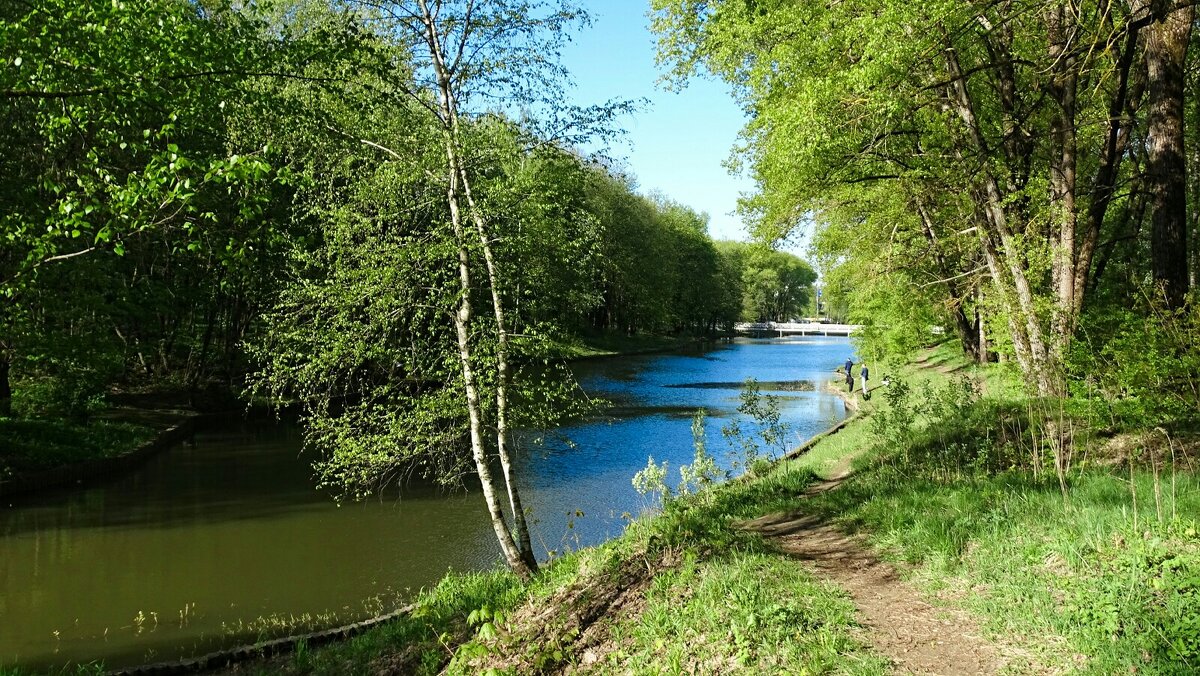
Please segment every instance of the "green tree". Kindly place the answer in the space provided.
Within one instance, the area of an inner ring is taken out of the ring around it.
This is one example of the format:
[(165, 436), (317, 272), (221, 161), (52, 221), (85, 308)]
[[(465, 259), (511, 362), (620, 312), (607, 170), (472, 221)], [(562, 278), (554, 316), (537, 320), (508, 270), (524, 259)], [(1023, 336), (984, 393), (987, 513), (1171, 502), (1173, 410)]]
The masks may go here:
[[(568, 4), (417, 0), (404, 2), (358, 4), (348, 15), (376, 36), (378, 65), (368, 66), (369, 80), (348, 92), (360, 105), (343, 101), (347, 92), (323, 99), (319, 106), (337, 110), (331, 127), (351, 160), (328, 149), (312, 156), (309, 169), (319, 207), (310, 212), (320, 244), (312, 254), (299, 250), (295, 282), (281, 300), (257, 352), (268, 364), (259, 382), (278, 393), (298, 391), (309, 403), (312, 440), (329, 454), (321, 469), (327, 482), (360, 491), (415, 465), (443, 479), (456, 480), (464, 465), (451, 440), (465, 429), (472, 461), (505, 561), (523, 577), (538, 570), (512, 466), (512, 428), (543, 413), (556, 388), (534, 374), (521, 378), (521, 364), (547, 356), (538, 318), (554, 291), (543, 284), (579, 284), (547, 260), (526, 269), (522, 260), (544, 236), (569, 258), (586, 263), (589, 226), (580, 225), (583, 249), (572, 251), (564, 221), (578, 212), (578, 203), (559, 202), (556, 190), (570, 194), (576, 176), (552, 145), (595, 130), (625, 106), (619, 103), (582, 111), (560, 107), (563, 74), (555, 62), (558, 44), (583, 15)], [(508, 106), (531, 113), (514, 125), (500, 111)], [(538, 126), (541, 119), (567, 135), (555, 137)], [(339, 389), (349, 401), (330, 405)], [(333, 168), (333, 183), (320, 176)]]
[[(658, 0), (652, 5), (663, 57), (681, 78), (703, 67), (732, 83), (753, 117), (745, 132), (751, 169), (761, 192), (744, 206), (758, 218), (760, 235), (768, 239), (784, 236), (813, 216), (823, 227), (833, 213), (886, 230), (888, 248), (878, 253), (865, 246), (828, 253), (832, 256), (878, 255), (887, 258), (934, 232), (925, 269), (941, 268), (939, 292), (946, 307), (975, 306), (993, 313), (986, 323), (1004, 326), (1002, 347), (1017, 360), (1031, 385), (1042, 395), (1065, 393), (1064, 361), (1099, 267), (1095, 253), (1105, 234), (1128, 219), (1124, 207), (1132, 198), (1118, 188), (1141, 173), (1137, 123), (1147, 91), (1176, 82), (1173, 70), (1144, 69), (1154, 53), (1142, 49), (1142, 31), (1152, 23), (1184, 17), (1185, 6), (1164, 2), (1152, 12), (1143, 3), (979, 2), (952, 0), (916, 4), (861, 0), (831, 4), (812, 3)], [(869, 217), (882, 202), (891, 214), (912, 213), (883, 224)], [(918, 275), (892, 280), (912, 286), (926, 283)], [(1167, 59), (1179, 61), (1177, 34)], [(988, 288), (985, 302), (973, 301), (983, 285)], [(972, 239), (971, 247), (951, 240)]]
[(765, 246), (727, 241), (719, 243), (720, 251), (730, 262), (730, 266), (737, 268), (740, 279), (728, 284), (729, 288), (741, 289), (740, 314), (742, 321), (760, 322), (765, 321), (787, 321), (804, 313), (810, 304), (813, 284), (818, 276), (809, 264), (792, 254), (771, 249)]
[[(74, 280), (91, 279), (102, 285), (118, 284), (121, 266), (97, 260), (134, 251), (191, 250), (215, 243), (222, 258), (244, 251), (240, 234), (229, 240), (215, 236), (218, 228), (232, 234), (258, 222), (274, 176), (263, 144), (245, 145), (229, 133), (229, 122), (256, 100), (251, 91), (256, 76), (282, 77), (293, 54), (265, 36), (261, 24), (249, 13), (197, 6), (184, 0), (9, 3), (0, 15), (0, 43), (13, 46), (0, 69), (0, 94), (9, 131), (0, 142), (0, 197), (6, 205), (0, 224), (5, 244), (0, 263), (0, 411), (8, 409), (13, 371), (36, 375), (49, 358), (61, 333), (38, 307), (43, 300), (75, 294)], [(72, 314), (88, 313), (100, 322), (94, 329), (105, 336), (120, 328), (96, 316), (96, 306), (76, 306)]]

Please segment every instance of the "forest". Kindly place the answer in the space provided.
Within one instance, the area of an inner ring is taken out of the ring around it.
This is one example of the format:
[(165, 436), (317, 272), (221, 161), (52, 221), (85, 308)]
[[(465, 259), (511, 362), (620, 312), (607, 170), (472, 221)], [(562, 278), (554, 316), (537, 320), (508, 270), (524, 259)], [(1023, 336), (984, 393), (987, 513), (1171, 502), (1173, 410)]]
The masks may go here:
[[(317, 2), (65, 2), (8, 3), (0, 15), (5, 134), (1, 143), (4, 249), (0, 262), (0, 413), (19, 419), (86, 420), (122, 396), (162, 394), (201, 408), (227, 406), (257, 390), (319, 406), (333, 399), (387, 397), (387, 383), (456, 381), (445, 362), (455, 350), (455, 303), (496, 305), (462, 324), (473, 340), (489, 330), (511, 333), (514, 362), (561, 359), (606, 336), (714, 336), (740, 319), (787, 319), (806, 310), (815, 273), (797, 257), (746, 244), (713, 242), (707, 216), (658, 194), (643, 195), (617, 162), (576, 148), (614, 137), (632, 103), (617, 101), (577, 110), (559, 102), (568, 80), (551, 59), (564, 30), (584, 21), (573, 7), (542, 11), (504, 2), (444, 19), (445, 29), (473, 47), (500, 36), (509, 42), (452, 67), (441, 91), (433, 53), (420, 57), (422, 29), (399, 9)], [(547, 56), (528, 54), (523, 39), (540, 43)], [(439, 90), (452, 98), (439, 109)]]

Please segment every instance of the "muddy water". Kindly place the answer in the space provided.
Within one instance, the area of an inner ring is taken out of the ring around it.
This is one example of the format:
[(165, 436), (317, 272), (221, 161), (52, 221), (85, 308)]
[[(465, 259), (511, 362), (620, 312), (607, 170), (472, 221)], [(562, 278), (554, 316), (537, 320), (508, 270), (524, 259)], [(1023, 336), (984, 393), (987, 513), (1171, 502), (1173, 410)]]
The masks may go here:
[[(287, 425), (228, 420), (197, 435), (194, 441), (157, 456), (135, 474), (82, 490), (49, 493), (0, 506), (0, 666), (38, 668), (78, 661), (102, 660), (109, 667), (197, 654), (252, 637), (280, 621), (306, 617), (319, 624), (361, 619), (434, 582), (448, 570), (483, 569), (497, 564), (498, 552), (477, 490), (449, 494), (416, 483), (368, 502), (338, 505), (313, 488), (309, 459), (300, 452), (300, 431)], [(845, 417), (842, 402), (808, 383), (822, 383), (851, 350), (844, 338), (803, 338), (767, 341), (740, 341), (702, 353), (617, 358), (579, 364), (575, 371), (585, 390), (616, 402), (605, 416), (567, 426), (541, 440), (528, 440), (519, 463), (526, 503), (534, 512), (535, 545), (542, 552), (587, 546), (622, 532), (626, 515), (639, 513), (646, 503), (629, 481), (651, 455), (675, 468), (691, 460), (691, 414), (699, 407), (708, 410), (707, 436), (710, 450), (720, 457), (726, 444), (719, 431), (736, 413), (739, 385), (751, 376), (780, 396), (791, 442), (798, 443)]]

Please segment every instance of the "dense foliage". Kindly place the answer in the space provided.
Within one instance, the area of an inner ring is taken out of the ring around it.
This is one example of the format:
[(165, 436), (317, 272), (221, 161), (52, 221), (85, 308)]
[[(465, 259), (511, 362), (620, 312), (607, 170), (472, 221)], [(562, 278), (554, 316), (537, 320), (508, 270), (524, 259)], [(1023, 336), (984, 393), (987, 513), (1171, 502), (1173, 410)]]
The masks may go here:
[[(749, 151), (745, 163), (761, 187), (745, 204), (766, 239), (785, 237), (814, 223), (812, 240), (828, 288), (864, 324), (867, 355), (898, 354), (928, 341), (930, 325), (953, 327), (972, 357), (1009, 357), (1040, 395), (1062, 395), (1085, 384), (1086, 369), (1097, 355), (1131, 357), (1127, 330), (1144, 321), (1173, 338), (1158, 367), (1176, 374), (1157, 386), (1196, 398), (1194, 387), (1168, 361), (1195, 353), (1195, 305), (1186, 302), (1198, 270), (1196, 149), (1199, 145), (1195, 69), (1186, 69), (1195, 9), (1189, 2), (1056, 2), (945, 0), (917, 3), (858, 0), (834, 3), (800, 3), (783, 0), (654, 0), (662, 57), (681, 79), (702, 68), (730, 82), (753, 117), (743, 133)], [(1155, 396), (1127, 380), (1122, 395)], [(1138, 321), (1111, 321), (1129, 311)]]
[(511, 428), (544, 425), (573, 406), (569, 377), (556, 366), (566, 347), (603, 334), (712, 335), (742, 317), (779, 318), (798, 312), (815, 275), (793, 258), (712, 242), (706, 216), (660, 195), (639, 195), (635, 182), (575, 150), (581, 141), (609, 136), (631, 105), (617, 100), (586, 108), (565, 105), (567, 77), (556, 61), (558, 47), (587, 17), (568, 1), (418, 0), (395, 2), (156, 0), (137, 2), (45, 0), (0, 8), (0, 91), (8, 130), (0, 144), (0, 416), (87, 419), (90, 414), (140, 389), (199, 407), (227, 404), (246, 391), (296, 403), (303, 409), (308, 442), (325, 453), (317, 469), (323, 485), (358, 496), (414, 470), (451, 483), (477, 473), (505, 553), (536, 569), (510, 469)]
[[(401, 275), (392, 252), (360, 246), (369, 238), (409, 238), (424, 260), (407, 281), (406, 304), (428, 306), (450, 272), (430, 233), (447, 214), (432, 201), (441, 186), (426, 173), (439, 160), (438, 130), (422, 117), (422, 88), (403, 46), (378, 38), (371, 17), (342, 13), (321, 2), (271, 2), (236, 8), (228, 3), (157, 0), (141, 3), (47, 1), (0, 9), (0, 41), (9, 46), (0, 76), (7, 132), (0, 142), (3, 250), (0, 266), (0, 401), (24, 414), (83, 415), (113, 384), (187, 389), (195, 400), (240, 384), (249, 367), (243, 341), (265, 331), (264, 313), (315, 293), (314, 284), (346, 293), (351, 269)], [(740, 308), (728, 296), (728, 267), (708, 237), (706, 217), (661, 197), (639, 196), (635, 184), (526, 125), (494, 115), (470, 118), (467, 145), (484, 208), (497, 215), (503, 261), (515, 279), (509, 289), (520, 327), (540, 326), (560, 338), (610, 331), (659, 334), (711, 332), (737, 319)], [(449, 337), (445, 318), (431, 314), (413, 330), (431, 344)]]

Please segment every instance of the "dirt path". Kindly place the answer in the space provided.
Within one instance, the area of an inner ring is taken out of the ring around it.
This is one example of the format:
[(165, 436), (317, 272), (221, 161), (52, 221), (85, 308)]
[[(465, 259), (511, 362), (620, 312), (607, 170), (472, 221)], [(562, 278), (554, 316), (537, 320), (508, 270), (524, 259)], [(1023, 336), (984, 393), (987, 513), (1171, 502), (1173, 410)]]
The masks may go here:
[[(981, 637), (977, 622), (965, 612), (931, 605), (922, 599), (922, 595), (899, 578), (895, 569), (878, 559), (865, 544), (813, 515), (795, 512), (768, 515), (743, 524), (744, 528), (757, 531), (775, 540), (781, 551), (805, 563), (820, 577), (841, 586), (851, 595), (865, 625), (866, 639), (879, 653), (891, 659), (898, 673), (951, 675), (964, 674), (993, 674), (1001, 670), (1006, 662), (995, 645)], [(814, 485), (805, 493), (811, 495), (834, 489), (849, 475), (849, 461), (843, 461), (829, 480)]]

